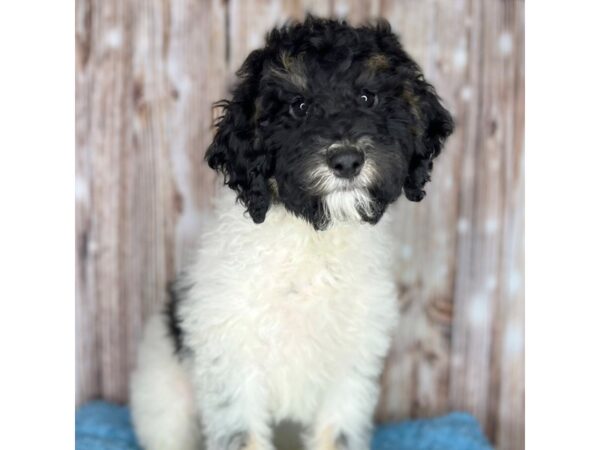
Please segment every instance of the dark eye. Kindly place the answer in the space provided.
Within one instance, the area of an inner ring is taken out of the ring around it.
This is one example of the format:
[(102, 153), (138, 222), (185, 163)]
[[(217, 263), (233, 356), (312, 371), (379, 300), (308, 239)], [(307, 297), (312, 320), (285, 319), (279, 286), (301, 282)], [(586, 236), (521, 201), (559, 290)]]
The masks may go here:
[(289, 109), (291, 115), (296, 118), (302, 118), (306, 116), (308, 111), (308, 103), (302, 98), (298, 98), (291, 103)]
[(363, 106), (370, 108), (376, 105), (378, 99), (376, 94), (373, 93), (367, 90), (363, 90), (360, 95), (359, 99), (359, 103)]

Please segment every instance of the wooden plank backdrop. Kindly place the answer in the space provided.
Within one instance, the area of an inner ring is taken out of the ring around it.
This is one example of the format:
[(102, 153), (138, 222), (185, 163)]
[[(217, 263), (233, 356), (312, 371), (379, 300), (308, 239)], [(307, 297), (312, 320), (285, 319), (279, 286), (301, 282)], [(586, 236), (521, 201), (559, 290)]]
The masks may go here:
[(268, 0), (76, 0), (77, 279), (76, 316), (77, 404), (93, 398), (127, 401), (128, 375), (145, 318), (163, 305), (165, 285), (187, 261), (210, 216), (216, 176), (203, 164), (203, 153), (211, 139), (212, 102), (226, 96), (235, 71), (250, 50), (261, 45), (266, 30), (290, 17), (301, 18), (307, 9), (319, 15), (346, 16), (353, 24), (377, 15), (387, 18), (454, 114), (458, 127), (436, 165), (426, 200), (417, 205), (403, 200), (393, 207), (399, 304), (403, 312), (382, 380), (383, 391), (376, 417), (382, 421), (434, 415), (457, 409), (474, 413), (498, 449), (516, 450), (524, 448), (524, 342), (523, 234), (524, 184), (523, 180), (524, 106), (524, 6), (522, 1), (479, 0), (280, 1)]

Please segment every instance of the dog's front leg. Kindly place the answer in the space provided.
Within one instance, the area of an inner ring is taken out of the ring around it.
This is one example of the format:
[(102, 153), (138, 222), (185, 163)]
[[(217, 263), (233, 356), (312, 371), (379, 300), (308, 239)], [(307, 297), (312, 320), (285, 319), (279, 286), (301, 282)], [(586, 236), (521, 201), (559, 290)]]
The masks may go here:
[(357, 374), (346, 378), (329, 390), (308, 436), (307, 445), (307, 450), (369, 450), (370, 440), (372, 428), (373, 413), (378, 399), (379, 387), (375, 378), (363, 376)]
[(249, 376), (253, 372), (242, 367), (232, 371), (214, 371), (206, 368), (202, 371), (203, 375), (197, 380), (199, 405), (206, 446), (206, 450), (274, 450), (272, 442), (272, 431), (264, 397), (264, 391), (256, 377)]

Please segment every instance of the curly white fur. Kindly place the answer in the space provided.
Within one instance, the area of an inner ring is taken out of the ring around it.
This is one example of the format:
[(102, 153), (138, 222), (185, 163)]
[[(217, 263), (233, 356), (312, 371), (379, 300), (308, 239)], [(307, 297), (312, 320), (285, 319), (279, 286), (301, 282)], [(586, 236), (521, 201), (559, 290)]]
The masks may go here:
[(147, 450), (200, 449), (200, 422), (208, 450), (241, 448), (267, 450), (273, 448), (271, 425), (286, 418), (304, 424), (306, 447), (312, 450), (342, 448), (367, 450), (369, 442), (372, 416), (378, 397), (378, 379), (397, 315), (395, 286), (390, 269), (389, 243), (386, 218), (374, 226), (355, 222), (335, 224), (325, 231), (315, 231), (311, 225), (277, 205), (272, 206), (263, 224), (255, 225), (229, 195), (225, 192), (217, 206), (217, 225), (203, 236), (195, 264), (186, 272), (184, 283), (194, 285), (179, 310), (187, 346), (192, 355), (180, 360), (175, 354), (162, 317), (156, 317), (150, 322), (141, 345), (137, 368), (133, 375), (131, 400), (134, 424), (141, 443)]

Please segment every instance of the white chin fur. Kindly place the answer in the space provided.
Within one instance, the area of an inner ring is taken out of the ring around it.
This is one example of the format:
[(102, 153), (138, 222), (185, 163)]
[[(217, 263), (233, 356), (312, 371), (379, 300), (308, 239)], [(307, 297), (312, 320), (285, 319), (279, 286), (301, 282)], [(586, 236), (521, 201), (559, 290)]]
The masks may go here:
[(372, 201), (367, 191), (357, 187), (356, 189), (335, 191), (327, 194), (323, 197), (323, 201), (327, 217), (331, 223), (342, 222), (360, 222), (362, 218), (358, 211), (363, 211), (368, 215), (372, 215)]
[(319, 165), (312, 174), (311, 191), (318, 195), (322, 196), (327, 218), (332, 224), (338, 222), (360, 222), (362, 219), (359, 210), (371, 217), (373, 209), (373, 202), (368, 192), (368, 187), (374, 183), (377, 177), (377, 173), (371, 161), (367, 159), (359, 175), (351, 181), (347, 179), (336, 177), (326, 165)]

